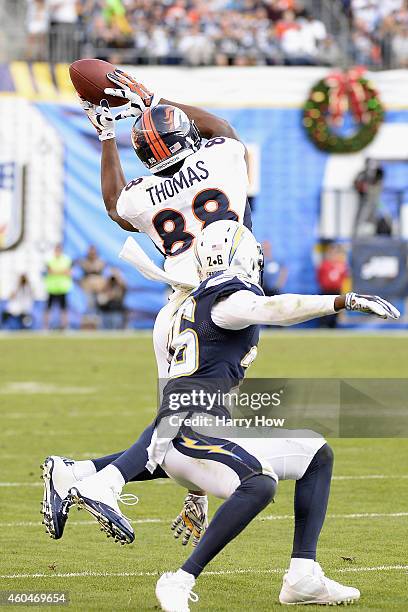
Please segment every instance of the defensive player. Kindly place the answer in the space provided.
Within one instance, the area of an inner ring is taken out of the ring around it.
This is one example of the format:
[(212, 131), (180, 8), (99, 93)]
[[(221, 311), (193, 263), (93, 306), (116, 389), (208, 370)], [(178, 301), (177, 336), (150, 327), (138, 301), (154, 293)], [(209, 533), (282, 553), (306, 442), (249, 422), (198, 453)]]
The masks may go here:
[[(343, 586), (325, 577), (316, 559), (317, 542), (325, 517), (330, 486), (333, 458), (332, 451), (322, 437), (287, 431), (289, 438), (245, 439), (209, 435), (200, 427), (192, 427), (187, 419), (203, 411), (212, 418), (229, 415), (226, 407), (220, 403), (213, 406), (191, 403), (173, 410), (170, 404), (176, 394), (192, 392), (198, 382), (216, 379), (221, 392), (227, 392), (243, 378), (246, 367), (255, 356), (260, 324), (291, 324), (337, 312), (345, 308), (396, 319), (400, 315), (392, 305), (376, 296), (361, 296), (351, 292), (345, 296), (302, 296), (288, 295), (265, 297), (259, 285), (261, 261), (258, 245), (250, 232), (236, 222), (218, 221), (204, 230), (196, 242), (196, 258), (202, 283), (184, 302), (175, 319), (171, 343), (172, 357), (168, 381), (148, 453), (148, 469), (160, 464), (167, 474), (185, 486), (198, 487), (226, 500), (217, 512), (194, 552), (177, 572), (164, 574), (157, 583), (156, 592), (163, 611), (186, 612), (195, 581), (206, 566), (273, 498), (279, 477), (296, 479), (295, 504), (295, 532), (292, 559), (280, 593), (280, 603), (342, 603), (359, 599), (358, 589)], [(116, 500), (125, 484), (140, 471), (139, 456), (132, 447), (110, 465), (71, 488), (71, 501), (87, 509), (108, 532), (129, 542), (133, 537), (132, 527), (119, 510)], [(180, 420), (175, 426), (172, 420), (175, 415)]]

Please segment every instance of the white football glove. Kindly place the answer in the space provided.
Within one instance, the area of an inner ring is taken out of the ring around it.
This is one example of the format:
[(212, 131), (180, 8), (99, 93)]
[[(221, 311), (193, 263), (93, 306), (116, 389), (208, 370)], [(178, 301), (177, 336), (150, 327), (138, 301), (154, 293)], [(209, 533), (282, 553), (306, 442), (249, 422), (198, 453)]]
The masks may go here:
[(373, 314), (384, 319), (398, 319), (400, 316), (400, 312), (392, 304), (378, 296), (363, 295), (352, 292), (346, 293), (345, 302), (345, 306), (346, 310), (363, 312), (369, 314)]
[(177, 540), (185, 529), (182, 541), (182, 545), (187, 545), (192, 534), (193, 535), (192, 544), (193, 547), (197, 546), (208, 525), (208, 499), (206, 495), (200, 496), (189, 493), (185, 498), (183, 507), (181, 512), (171, 525), (171, 529), (175, 531), (174, 536)]
[(102, 141), (115, 138), (115, 125), (113, 116), (107, 100), (102, 100), (99, 107), (87, 101), (79, 96), (81, 106), (87, 115), (89, 120), (95, 128), (98, 134), (99, 140)]
[(108, 73), (107, 77), (119, 88), (107, 88), (104, 90), (107, 95), (123, 98), (129, 101), (124, 110), (119, 113), (115, 116), (115, 120), (118, 120), (129, 117), (138, 117), (148, 108), (152, 108), (158, 104), (160, 100), (160, 95), (149, 91), (143, 84), (138, 82), (129, 74), (117, 68), (113, 73)]

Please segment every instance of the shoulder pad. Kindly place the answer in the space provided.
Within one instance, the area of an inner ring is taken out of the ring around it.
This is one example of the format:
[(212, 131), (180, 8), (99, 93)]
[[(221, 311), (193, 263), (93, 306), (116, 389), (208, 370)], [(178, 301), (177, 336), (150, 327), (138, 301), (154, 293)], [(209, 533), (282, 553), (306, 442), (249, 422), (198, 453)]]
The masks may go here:
[(263, 291), (259, 285), (253, 283), (243, 276), (226, 272), (222, 274), (212, 277), (206, 280), (198, 287), (194, 293), (200, 294), (201, 293), (207, 293), (228, 294), (243, 290), (251, 291), (259, 295), (263, 295)]

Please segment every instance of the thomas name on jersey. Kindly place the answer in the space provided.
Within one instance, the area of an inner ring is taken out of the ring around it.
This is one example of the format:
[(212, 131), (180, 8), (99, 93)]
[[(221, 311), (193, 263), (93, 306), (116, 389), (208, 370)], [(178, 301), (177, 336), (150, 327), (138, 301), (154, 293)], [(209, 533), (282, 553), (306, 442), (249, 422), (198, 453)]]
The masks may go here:
[[(166, 270), (175, 274), (177, 278), (197, 279), (191, 248), (195, 238), (202, 228), (219, 219), (227, 219), (245, 222), (248, 179), (245, 157), (245, 148), (238, 140), (220, 137), (209, 140), (197, 151), (188, 157), (179, 170), (167, 176), (150, 175), (133, 179), (123, 189), (117, 202), (117, 211), (119, 216), (130, 223), (138, 231), (147, 234), (161, 253), (166, 257)], [(246, 220), (250, 225), (250, 214)]]
[(207, 179), (210, 175), (209, 170), (205, 167), (205, 163), (203, 160), (199, 160), (192, 166), (188, 166), (182, 169), (172, 177), (164, 180), (159, 184), (146, 188), (146, 192), (149, 194), (152, 205), (160, 204), (164, 201), (175, 196), (183, 189), (192, 187), (195, 182), (199, 183), (203, 180)]

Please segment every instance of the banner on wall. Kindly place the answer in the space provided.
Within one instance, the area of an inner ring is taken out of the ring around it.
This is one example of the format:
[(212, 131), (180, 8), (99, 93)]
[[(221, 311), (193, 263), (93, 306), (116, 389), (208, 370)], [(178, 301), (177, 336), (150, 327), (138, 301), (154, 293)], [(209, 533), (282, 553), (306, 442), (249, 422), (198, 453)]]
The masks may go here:
[[(363, 157), (353, 159), (326, 155), (309, 142), (302, 127), (301, 107), (310, 85), (327, 72), (326, 68), (242, 68), (226, 69), (212, 68), (194, 69), (142, 66), (129, 69), (153, 88), (157, 87), (170, 99), (205, 105), (230, 122), (249, 146), (254, 233), (259, 241), (271, 243), (273, 257), (288, 269), (288, 279), (283, 289), (289, 293), (318, 293), (313, 249), (321, 234), (319, 227), (322, 193), (333, 189), (352, 188), (353, 178), (364, 163)], [(21, 162), (21, 151), (29, 152), (29, 171), (26, 183), (27, 214), (34, 214), (35, 223), (28, 223), (24, 241), (15, 248), (0, 254), (1, 298), (6, 295), (12, 284), (11, 271), (22, 268), (34, 259), (39, 280), (47, 250), (63, 235), (65, 249), (74, 261), (83, 256), (90, 244), (94, 244), (109, 267), (119, 267), (128, 284), (127, 305), (141, 326), (151, 325), (157, 312), (166, 300), (166, 288), (162, 285), (148, 281), (117, 258), (127, 234), (107, 217), (100, 193), (100, 142), (73, 94), (66, 65), (53, 66), (19, 63), (0, 68), (0, 101), (3, 116), (11, 117), (6, 142), (0, 142), (0, 162)], [(398, 131), (408, 123), (408, 110), (397, 109), (406, 88), (405, 105), (408, 99), (408, 75), (402, 74), (397, 86), (396, 74), (375, 74), (377, 85), (388, 108), (385, 126)], [(130, 142), (131, 120), (117, 122), (117, 139), (121, 159), (127, 181), (148, 173), (135, 155)], [(405, 166), (396, 161), (385, 177), (385, 187), (398, 185), (401, 190), (408, 189)], [(136, 236), (152, 259), (161, 264), (160, 256), (146, 236)], [(79, 312), (83, 303), (78, 286), (71, 296), (71, 306)], [(35, 122), (35, 130), (26, 130), (25, 120)], [(27, 133), (35, 137), (26, 147)], [(5, 146), (11, 153), (4, 156)], [(10, 189), (10, 181), (6, 180), (6, 188)]]
[(356, 240), (352, 245), (352, 263), (353, 289), (359, 293), (377, 295), (390, 299), (406, 296), (408, 288), (408, 271), (407, 266), (408, 246), (405, 241), (379, 237)]
[[(192, 68), (169, 66), (122, 66), (123, 70), (128, 70), (153, 90), (162, 92), (167, 99), (192, 104), (221, 108), (301, 108), (311, 87), (319, 80), (328, 75), (334, 69), (322, 67), (244, 67), (224, 68), (214, 67)], [(40, 101), (71, 102), (75, 101), (75, 94), (69, 77), (68, 64), (52, 64), (37, 62), (13, 62), (9, 64), (0, 64), (0, 93), (14, 93), (31, 100)], [(381, 98), (387, 109), (395, 109), (408, 108), (408, 70), (400, 70), (368, 72), (368, 76), (380, 93)]]
[(7, 161), (0, 161), (0, 251), (5, 251), (16, 246), (23, 237), (24, 215), (24, 187), (23, 182), (24, 168), (12, 160)]
[(44, 261), (55, 244), (63, 240), (64, 191), (64, 151), (60, 136), (47, 119), (33, 104), (21, 98), (0, 97), (0, 115), (8, 119), (1, 124), (0, 156), (0, 299), (6, 299), (15, 289), (18, 276), (23, 273), (27, 275), (38, 297), (44, 297), (42, 275), (44, 268)]

